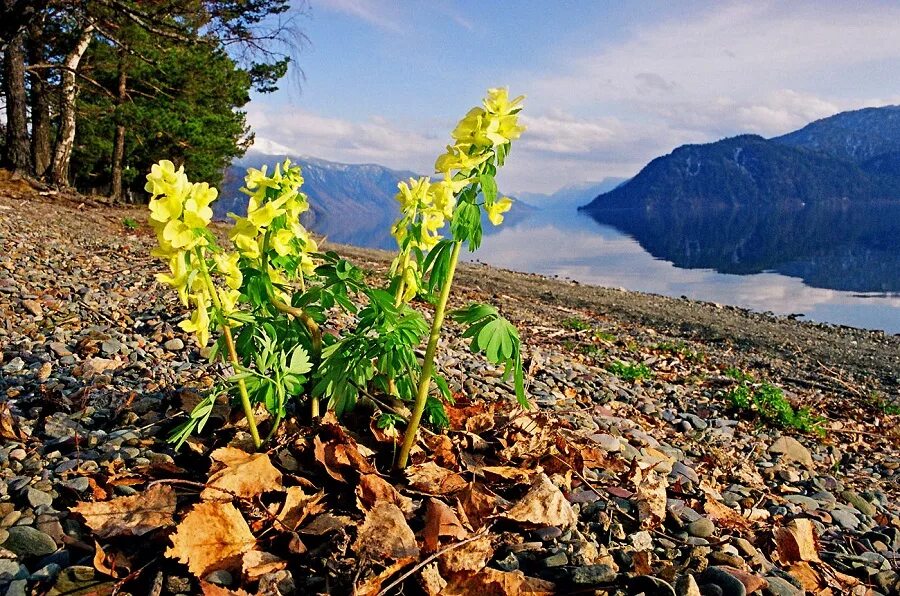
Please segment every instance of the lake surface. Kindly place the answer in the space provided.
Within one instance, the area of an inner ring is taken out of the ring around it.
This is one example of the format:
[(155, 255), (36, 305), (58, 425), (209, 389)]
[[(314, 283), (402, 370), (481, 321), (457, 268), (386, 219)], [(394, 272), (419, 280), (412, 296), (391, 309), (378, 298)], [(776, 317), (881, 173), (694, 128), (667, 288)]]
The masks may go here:
[[(571, 209), (534, 211), (526, 217), (492, 230), (488, 225), (482, 247), (475, 256), (477, 260), (504, 268), (572, 279), (584, 283), (720, 303), (780, 314), (799, 314), (810, 320), (900, 333), (900, 205), (886, 205), (862, 210), (845, 208), (746, 211), (733, 209), (686, 214), (633, 211), (611, 211), (591, 216)], [(385, 247), (386, 238), (375, 238), (369, 233), (355, 237), (343, 235), (339, 241), (371, 247)]]

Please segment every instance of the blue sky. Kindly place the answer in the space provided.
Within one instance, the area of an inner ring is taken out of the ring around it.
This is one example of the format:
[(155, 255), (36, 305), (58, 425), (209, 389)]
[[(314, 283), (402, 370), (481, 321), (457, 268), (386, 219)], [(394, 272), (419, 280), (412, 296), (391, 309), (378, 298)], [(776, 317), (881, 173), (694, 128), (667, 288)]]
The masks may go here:
[(509, 86), (511, 93), (527, 95), (523, 118), (529, 129), (515, 147), (500, 180), (505, 192), (547, 192), (573, 183), (634, 174), (649, 160), (687, 142), (706, 142), (745, 131), (770, 136), (787, 132), (814, 120), (849, 108), (900, 103), (900, 4), (883, 2), (675, 2), (376, 0), (312, 0), (298, 23), (311, 42), (296, 60), (306, 76), (300, 91), (290, 82), (274, 95), (256, 96), (248, 106), (248, 119), (257, 135), (257, 148), (269, 152), (299, 154), (352, 163), (375, 163), (429, 174), (435, 157), (448, 141), (451, 126), (492, 86)]

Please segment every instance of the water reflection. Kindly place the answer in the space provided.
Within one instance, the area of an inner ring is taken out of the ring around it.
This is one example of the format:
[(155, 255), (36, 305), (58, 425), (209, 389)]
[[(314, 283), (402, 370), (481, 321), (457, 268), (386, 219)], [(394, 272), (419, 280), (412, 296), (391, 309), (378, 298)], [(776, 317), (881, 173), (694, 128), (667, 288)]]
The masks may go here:
[(483, 244), (477, 259), (502, 267), (569, 278), (587, 283), (723, 303), (782, 314), (803, 314), (812, 320), (900, 332), (900, 297), (893, 293), (900, 291), (899, 207), (883, 206), (884, 210), (867, 215), (844, 209), (831, 213), (725, 214), (721, 217), (682, 217), (630, 211), (608, 212), (601, 219), (570, 211), (541, 211), (513, 226), (505, 227)]

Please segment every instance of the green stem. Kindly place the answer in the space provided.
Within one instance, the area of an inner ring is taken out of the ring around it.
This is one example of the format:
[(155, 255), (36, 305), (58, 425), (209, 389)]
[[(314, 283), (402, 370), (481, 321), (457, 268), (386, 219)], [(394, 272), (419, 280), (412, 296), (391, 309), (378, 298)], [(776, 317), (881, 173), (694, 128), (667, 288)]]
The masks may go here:
[(412, 415), (409, 421), (397, 462), (397, 467), (401, 469), (405, 468), (408, 462), (409, 454), (416, 439), (418, 429), (425, 407), (433, 373), (435, 356), (455, 271), (457, 264), (461, 246), (461, 241), (456, 241), (453, 246), (447, 278), (441, 290), (439, 300), (436, 306), (430, 334), (424, 358)]
[[(195, 251), (199, 261), (205, 284), (210, 295), (217, 313), (218, 322), (224, 337), (230, 361), (236, 370), (241, 364), (237, 354), (232, 334), (222, 311), (222, 306), (210, 275), (202, 249), (198, 246)], [(239, 379), (238, 384), (242, 407), (244, 411), (255, 448), (259, 448), (261, 443), (252, 407), (244, 379)]]
[[(291, 306), (282, 301), (270, 292), (268, 297), (272, 305), (279, 311), (294, 317), (302, 322), (310, 334), (312, 345), (312, 352), (311, 357), (314, 362), (318, 361), (321, 356), (322, 346), (322, 335), (320, 327), (303, 309)], [(262, 270), (268, 276), (268, 251), (270, 232), (267, 231), (263, 238), (262, 261)], [(318, 398), (314, 396), (310, 399), (312, 419), (320, 417), (320, 407)], [(280, 421), (280, 417), (276, 417), (276, 422), (270, 435), (274, 433)], [(301, 282), (304, 286), (305, 292), (305, 284), (301, 271)]]

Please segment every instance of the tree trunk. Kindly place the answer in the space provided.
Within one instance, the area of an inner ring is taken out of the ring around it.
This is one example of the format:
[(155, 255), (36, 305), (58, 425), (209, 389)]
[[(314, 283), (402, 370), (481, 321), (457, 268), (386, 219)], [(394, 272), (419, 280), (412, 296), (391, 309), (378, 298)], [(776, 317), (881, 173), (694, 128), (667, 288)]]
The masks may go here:
[[(34, 173), (38, 178), (42, 178), (50, 167), (52, 146), (51, 141), (51, 122), (49, 93), (51, 88), (43, 80), (43, 73), (33, 70), (29, 75), (31, 86), (31, 124), (32, 128), (31, 141), (31, 151)], [(44, 55), (42, 47), (43, 17), (31, 25), (29, 35), (29, 61), (32, 65), (44, 62)]]
[(127, 76), (126, 69), (126, 56), (124, 50), (120, 50), (118, 65), (118, 83), (115, 118), (116, 123), (112, 161), (112, 189), (111, 196), (114, 201), (123, 201), (122, 179), (126, 129), (122, 112), (124, 104), (127, 98), (126, 91)]
[(54, 153), (50, 176), (51, 182), (59, 186), (68, 186), (69, 168), (76, 130), (76, 102), (78, 87), (76, 81), (76, 72), (83, 56), (87, 49), (92, 38), (95, 27), (94, 23), (89, 23), (82, 32), (74, 47), (66, 57), (61, 75), (60, 117), (58, 138)]
[(3, 83), (6, 102), (6, 136), (5, 161), (15, 172), (30, 174), (32, 170), (27, 118), (27, 96), (25, 84), (25, 48), (26, 30), (22, 27), (9, 41), (3, 51)]

